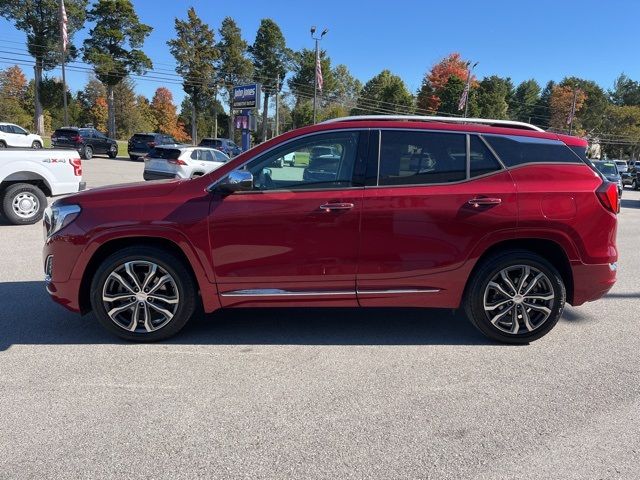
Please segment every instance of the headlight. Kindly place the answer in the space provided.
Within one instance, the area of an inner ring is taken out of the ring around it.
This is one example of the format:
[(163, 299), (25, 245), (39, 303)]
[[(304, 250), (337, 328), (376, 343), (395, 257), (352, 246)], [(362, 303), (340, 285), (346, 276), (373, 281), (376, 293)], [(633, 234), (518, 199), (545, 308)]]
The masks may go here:
[(81, 207), (75, 204), (69, 205), (62, 205), (58, 206), (54, 204), (46, 209), (44, 213), (44, 223), (46, 238), (50, 237), (72, 222), (81, 213)]

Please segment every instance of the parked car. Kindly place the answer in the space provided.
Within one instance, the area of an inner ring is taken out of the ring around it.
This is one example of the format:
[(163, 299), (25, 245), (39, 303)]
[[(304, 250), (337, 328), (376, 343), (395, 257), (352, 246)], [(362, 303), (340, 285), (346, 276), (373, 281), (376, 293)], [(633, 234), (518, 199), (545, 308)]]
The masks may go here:
[(96, 154), (106, 154), (111, 158), (116, 158), (118, 151), (118, 145), (116, 140), (108, 138), (106, 135), (93, 128), (64, 127), (55, 130), (51, 138), (53, 148), (72, 148), (78, 151), (83, 159), (91, 159)]
[(640, 187), (640, 180), (638, 177), (638, 167), (640, 164), (634, 161), (630, 161), (627, 170), (621, 174), (621, 178), (623, 187), (627, 186), (637, 191)]
[(144, 180), (154, 180), (172, 178), (192, 178), (204, 175), (218, 168), (230, 160), (228, 156), (222, 152), (214, 149), (188, 146), (174, 146), (160, 145), (151, 150), (145, 158), (145, 166), (143, 176)]
[(332, 181), (336, 179), (339, 163), (342, 157), (340, 151), (342, 145), (333, 145), (331, 146), (321, 146), (312, 148), (309, 155), (309, 163), (303, 172), (303, 179), (309, 182), (321, 182)]
[(621, 197), (623, 189), (622, 178), (618, 170), (616, 162), (612, 161), (594, 161), (593, 164), (604, 177), (609, 181), (616, 184), (617, 186), (619, 196)]
[(33, 134), (21, 127), (17, 125), (9, 123), (0, 122), (0, 148), (17, 147), (38, 149), (42, 148), (44, 144), (42, 139), (39, 135)]
[(618, 171), (621, 175), (626, 172), (627, 172), (628, 168), (628, 163), (624, 160), (609, 160), (612, 161), (616, 164)]
[(230, 139), (216, 138), (203, 138), (198, 146), (203, 147), (207, 147), (216, 149), (224, 153), (231, 158), (232, 158), (242, 153), (242, 149), (231, 140)]
[(70, 194), (85, 189), (85, 184), (82, 180), (82, 163), (76, 151), (43, 149), (38, 151), (24, 150), (6, 150), (0, 151), (0, 205), (5, 218), (12, 224), (20, 225), (36, 223), (41, 219), (47, 205), (47, 197)]
[(148, 154), (155, 146), (166, 145), (177, 145), (179, 144), (172, 136), (159, 133), (136, 133), (128, 140), (128, 153), (131, 160), (139, 160)]
[[(575, 306), (601, 298), (615, 284), (618, 256), (615, 242), (619, 201), (615, 184), (602, 179), (585, 156), (585, 139), (543, 131), (531, 125), (510, 121), (429, 117), (364, 116), (343, 118), (289, 132), (257, 146), (200, 178), (95, 189), (56, 201), (54, 210), (75, 212), (71, 220), (62, 214), (48, 230), (43, 257), (48, 274), (47, 287), (53, 299), (74, 312), (91, 312), (112, 333), (129, 340), (150, 341), (168, 338), (182, 329), (197, 309), (210, 313), (221, 308), (276, 307), (414, 307), (463, 308), (473, 324), (488, 337), (502, 342), (527, 343), (544, 336), (557, 324), (566, 302)], [(334, 174), (322, 183), (304, 180), (297, 169), (270, 169), (275, 158), (327, 146), (341, 159), (333, 164)]]

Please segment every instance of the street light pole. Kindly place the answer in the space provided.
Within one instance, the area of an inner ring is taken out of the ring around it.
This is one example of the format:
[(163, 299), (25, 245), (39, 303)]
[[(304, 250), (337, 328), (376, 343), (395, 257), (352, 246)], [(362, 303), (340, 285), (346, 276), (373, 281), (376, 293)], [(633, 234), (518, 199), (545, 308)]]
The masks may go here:
[(315, 53), (314, 76), (314, 89), (313, 112), (313, 123), (315, 124), (317, 120), (317, 88), (318, 74), (317, 67), (320, 60), (319, 42), (329, 30), (326, 28), (322, 31), (319, 37), (315, 37), (316, 26), (311, 26), (311, 36), (315, 41)]
[(464, 119), (468, 117), (468, 107), (470, 99), (470, 86), (471, 76), (473, 69), (477, 66), (479, 62), (476, 62), (469, 68), (471, 61), (468, 61), (467, 64), (468, 70), (468, 74), (466, 86), (467, 96), (465, 103)]

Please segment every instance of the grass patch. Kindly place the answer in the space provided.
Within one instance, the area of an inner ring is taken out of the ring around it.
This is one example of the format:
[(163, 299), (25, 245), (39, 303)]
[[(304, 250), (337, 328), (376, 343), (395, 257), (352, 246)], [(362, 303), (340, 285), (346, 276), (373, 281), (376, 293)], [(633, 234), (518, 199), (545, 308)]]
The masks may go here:
[(309, 153), (307, 152), (295, 152), (295, 161), (294, 165), (297, 166), (308, 166), (309, 162)]

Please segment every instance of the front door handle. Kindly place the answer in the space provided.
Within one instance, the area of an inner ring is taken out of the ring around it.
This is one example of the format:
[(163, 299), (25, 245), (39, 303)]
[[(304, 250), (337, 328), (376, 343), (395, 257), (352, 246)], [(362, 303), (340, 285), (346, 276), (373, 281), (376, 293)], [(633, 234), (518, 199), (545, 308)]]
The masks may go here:
[(472, 206), (476, 208), (480, 206), (495, 205), (497, 205), (501, 203), (501, 198), (488, 198), (482, 197), (484, 198), (474, 198), (468, 201), (467, 203)]
[(342, 203), (328, 203), (322, 204), (319, 208), (324, 211), (327, 212), (335, 211), (348, 210), (352, 209), (355, 205), (352, 203), (344, 203), (340, 202)]

